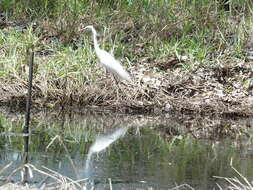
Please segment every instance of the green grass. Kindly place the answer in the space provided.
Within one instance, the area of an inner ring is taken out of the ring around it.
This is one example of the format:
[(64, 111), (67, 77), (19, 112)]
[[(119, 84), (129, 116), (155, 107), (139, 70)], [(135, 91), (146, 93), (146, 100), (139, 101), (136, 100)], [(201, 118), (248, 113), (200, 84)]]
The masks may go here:
[[(236, 57), (242, 58), (244, 46), (247, 41), (247, 36), (252, 18), (252, 11), (250, 7), (250, 2), (245, 0), (235, 0), (231, 1), (231, 8), (230, 12), (224, 12), (219, 3), (214, 1), (179, 1), (173, 0), (169, 1), (163, 0), (154, 1), (144, 0), (139, 0), (135, 1), (129, 0), (114, 1), (106, 0), (102, 1), (68, 0), (64, 0), (57, 2), (53, 2), (46, 0), (32, 1), (29, 5), (26, 0), (21, 1), (2, 1), (1, 11), (7, 15), (12, 19), (29, 23), (38, 22), (38, 28), (33, 32), (31, 26), (23, 32), (14, 29), (5, 33), (1, 33), (1, 44), (2, 48), (9, 48), (8, 54), (4, 57), (9, 60), (12, 68), (18, 69), (18, 65), (24, 62), (24, 57), (17, 59), (31, 44), (35, 44), (36, 49), (40, 49), (47, 48), (52, 49), (55, 55), (49, 58), (47, 66), (51, 64), (55, 69), (56, 75), (62, 76), (68, 69), (73, 70), (74, 66), (68, 67), (71, 62), (75, 64), (80, 68), (84, 65), (89, 67), (94, 58), (90, 56), (92, 52), (88, 43), (90, 34), (80, 34), (77, 30), (80, 23), (89, 24), (94, 24), (102, 36), (101, 47), (106, 48), (108, 50), (113, 49), (115, 56), (122, 57), (128, 57), (133, 63), (137, 63), (140, 57), (148, 56), (157, 59), (164, 57), (171, 56), (186, 55), (191, 58), (189, 65), (206, 60), (208, 54), (213, 54), (216, 56), (227, 49), (234, 52)], [(44, 35), (43, 30), (53, 36), (55, 42), (48, 44), (39, 38)], [(144, 43), (144, 49), (137, 51), (132, 51), (136, 48), (136, 44)], [(73, 45), (78, 46), (78, 49), (72, 50)], [(120, 43), (128, 38), (130, 42)]]
[[(99, 40), (101, 48), (113, 53), (130, 72), (137, 72), (144, 59), (149, 60), (145, 68), (158, 72), (162, 79), (167, 72), (156, 67), (156, 63), (163, 59), (166, 65), (166, 60), (187, 56), (187, 60), (177, 64), (179, 71), (190, 72), (199, 65), (209, 65), (223, 63), (231, 63), (243, 61), (246, 53), (253, 43), (252, 32), (252, 2), (245, 0), (234, 0), (230, 1), (231, 8), (229, 12), (224, 11), (218, 1), (196, 1), (159, 0), (155, 1), (143, 0), (122, 0), (118, 1), (106, 0), (89, 1), (83, 0), (63, 0), (54, 2), (46, 0), (31, 0), (29, 5), (27, 0), (15, 1), (5, 1), (0, 2), (0, 11), (6, 18), (8, 24), (0, 32), (0, 80), (10, 84), (17, 83), (25, 84), (27, 77), (27, 61), (26, 52), (29, 47), (34, 47), (35, 53), (35, 83), (41, 91), (40, 96), (56, 99), (63, 96), (70, 98), (74, 95), (86, 97), (85, 91), (97, 93), (94, 86), (99, 90), (104, 88), (104, 84), (97, 85), (98, 80), (105, 77), (104, 69), (98, 66), (92, 45), (92, 41), (90, 32), (79, 33), (78, 28), (81, 23), (85, 25), (94, 25), (99, 34)], [(106, 98), (110, 100), (118, 94), (117, 90), (110, 85), (109, 94)], [(87, 97), (84, 102), (94, 99), (99, 103), (99, 96), (94, 95), (93, 97)]]

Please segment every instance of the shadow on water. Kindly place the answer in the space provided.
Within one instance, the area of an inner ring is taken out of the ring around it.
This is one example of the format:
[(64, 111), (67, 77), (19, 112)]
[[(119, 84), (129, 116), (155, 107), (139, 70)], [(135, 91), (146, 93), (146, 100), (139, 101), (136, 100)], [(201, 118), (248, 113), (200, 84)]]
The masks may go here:
[[(247, 137), (253, 132), (247, 125), (253, 120), (239, 120), (229, 119), (217, 120), (210, 118), (179, 116), (175, 117), (169, 116), (164, 117), (134, 116), (83, 113), (79, 114), (70, 113), (61, 115), (57, 113), (41, 112), (33, 115), (29, 151), (29, 163), (39, 169), (45, 171), (44, 166), (74, 180), (89, 178), (90, 186), (94, 185), (98, 189), (110, 189), (110, 183), (114, 189), (169, 189), (181, 184), (188, 184), (197, 189), (219, 189), (216, 183), (224, 185), (223, 181), (212, 176), (219, 176), (234, 177), (235, 175), (229, 164), (232, 158), (234, 167), (250, 180), (253, 180), (253, 171), (251, 167), (253, 163), (253, 154), (251, 138)], [(0, 169), (12, 162), (12, 165), (0, 174), (3, 178), (10, 175), (13, 171), (21, 166), (23, 157), (21, 151), (23, 146), (22, 137), (18, 136), (0, 136), (0, 143), (1, 152), (0, 157)], [(20, 128), (23, 124), (23, 117), (17, 113), (11, 115), (5, 112), (0, 113), (0, 132), (20, 132)], [(42, 182), (51, 184), (53, 180), (35, 172), (29, 182), (40, 186)], [(20, 171), (11, 177), (12, 182), (20, 181)], [(240, 127), (236, 128), (235, 123)]]

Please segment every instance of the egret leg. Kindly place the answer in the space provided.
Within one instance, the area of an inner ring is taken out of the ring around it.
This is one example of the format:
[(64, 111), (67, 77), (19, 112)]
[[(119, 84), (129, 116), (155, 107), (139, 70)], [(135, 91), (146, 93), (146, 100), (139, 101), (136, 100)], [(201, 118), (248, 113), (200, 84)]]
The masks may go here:
[[(118, 83), (119, 83), (119, 82), (115, 76), (116, 75), (112, 74), (115, 82), (117, 86), (117, 97), (119, 96), (119, 89), (122, 93), (122, 91)], [(119, 98), (117, 98), (117, 99), (118, 99)]]
[(113, 73), (113, 77), (117, 86), (119, 87), (117, 88), (120, 88), (118, 84), (118, 81), (114, 74)]
[(113, 74), (112, 74), (116, 84), (118, 88), (117, 89), (117, 98), (118, 96), (117, 101), (119, 100), (119, 91), (121, 91), (121, 94), (122, 92), (125, 96), (126, 98), (127, 96), (127, 95), (124, 90), (125, 89), (121, 89), (119, 85), (119, 82), (123, 83), (121, 82), (123, 81), (118, 80), (116, 76)]

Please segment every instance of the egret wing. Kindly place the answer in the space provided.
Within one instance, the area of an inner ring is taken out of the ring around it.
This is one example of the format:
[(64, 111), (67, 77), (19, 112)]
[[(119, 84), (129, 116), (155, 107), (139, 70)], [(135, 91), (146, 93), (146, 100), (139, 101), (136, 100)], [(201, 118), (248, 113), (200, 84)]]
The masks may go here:
[(117, 76), (121, 79), (131, 81), (129, 73), (126, 71), (124, 69), (121, 65), (112, 55), (107, 52), (103, 50), (100, 50), (97, 54), (100, 62), (105, 68)]

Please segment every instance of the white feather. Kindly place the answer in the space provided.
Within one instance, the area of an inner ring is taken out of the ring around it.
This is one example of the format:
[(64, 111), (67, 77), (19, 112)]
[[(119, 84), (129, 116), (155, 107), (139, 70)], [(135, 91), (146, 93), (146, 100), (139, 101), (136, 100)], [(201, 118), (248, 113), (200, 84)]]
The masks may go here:
[(131, 81), (131, 79), (129, 73), (126, 71), (124, 69), (121, 65), (119, 61), (118, 61), (109, 53), (104, 50), (100, 49), (97, 40), (96, 35), (97, 35), (96, 31), (93, 26), (86, 26), (85, 29), (87, 29), (91, 30), (93, 34), (93, 38), (95, 50), (97, 56), (102, 66), (103, 66), (110, 72), (119, 78), (123, 80)]

